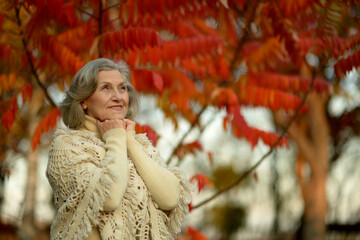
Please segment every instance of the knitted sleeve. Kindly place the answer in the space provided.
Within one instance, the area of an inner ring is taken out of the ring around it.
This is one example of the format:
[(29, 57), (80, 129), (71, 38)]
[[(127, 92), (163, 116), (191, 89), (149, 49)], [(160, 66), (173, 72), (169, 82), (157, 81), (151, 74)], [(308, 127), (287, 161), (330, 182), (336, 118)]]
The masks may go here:
[(170, 168), (166, 165), (157, 148), (153, 147), (153, 146), (149, 139), (143, 134), (136, 134), (136, 140), (142, 144), (144, 151), (148, 154), (150, 158), (157, 162), (160, 166), (168, 169), (179, 179), (180, 183), (180, 196), (178, 205), (173, 209), (167, 212), (168, 217), (165, 223), (171, 235), (175, 238), (177, 234), (179, 234), (181, 230), (181, 225), (184, 220), (185, 216), (188, 214), (189, 210), (188, 206), (191, 201), (191, 194), (192, 188), (191, 186), (182, 172), (179, 168)]
[(178, 178), (170, 171), (166, 168), (161, 166), (155, 161), (152, 160), (149, 156), (144, 150), (142, 144), (138, 142), (135, 138), (135, 132), (130, 132), (127, 136), (128, 141), (127, 142), (128, 154), (135, 166), (137, 171), (145, 183), (153, 199), (158, 205), (162, 210), (170, 210), (177, 206), (179, 201), (180, 191), (180, 182)]
[[(106, 150), (106, 144), (89, 133), (85, 133), (82, 131), (69, 131), (59, 130), (52, 144), (49, 154), (49, 160), (46, 173), (50, 184), (54, 192), (54, 200), (57, 213), (51, 227), (51, 239), (85, 239), (91, 231), (93, 226), (98, 225), (100, 217), (100, 210), (101, 212), (107, 199), (111, 198), (112, 192), (112, 187), (117, 181), (119, 177), (118, 173), (114, 167), (115, 162), (119, 161), (119, 157), (112, 153), (107, 154)], [(126, 151), (126, 144), (125, 147), (125, 158), (127, 162)]]

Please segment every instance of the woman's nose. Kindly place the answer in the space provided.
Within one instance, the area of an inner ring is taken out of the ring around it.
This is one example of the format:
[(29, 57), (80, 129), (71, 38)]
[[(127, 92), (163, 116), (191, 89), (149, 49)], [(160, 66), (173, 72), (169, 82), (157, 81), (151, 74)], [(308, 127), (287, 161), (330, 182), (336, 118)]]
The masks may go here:
[(117, 92), (116, 90), (112, 92), (112, 99), (115, 100), (121, 100), (122, 96), (122, 95), (118, 90)]

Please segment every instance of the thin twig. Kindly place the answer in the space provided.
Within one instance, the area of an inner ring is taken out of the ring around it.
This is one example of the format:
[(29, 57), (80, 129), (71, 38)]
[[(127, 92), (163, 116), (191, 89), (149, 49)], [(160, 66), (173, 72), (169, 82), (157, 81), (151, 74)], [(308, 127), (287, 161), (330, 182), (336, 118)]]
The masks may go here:
[[(215, 116), (214, 116), (209, 120), (204, 124), (204, 125), (200, 127), (199, 132), (199, 134), (197, 138), (198, 139), (200, 138), (207, 126), (208, 126), (215, 120)], [(183, 159), (179, 159), (178, 163), (174, 166), (177, 166), (178, 167), (182, 161), (181, 160)]]
[(9, 16), (5, 14), (4, 15), (3, 14), (4, 18), (8, 19), (13, 22), (17, 24), (17, 20), (12, 18), (12, 17)]
[(5, 30), (2, 28), (0, 28), (0, 32), (9, 33), (16, 36), (22, 35), (19, 33), (9, 29)]
[(76, 6), (76, 9), (81, 12), (85, 14), (86, 15), (90, 16), (90, 17), (95, 19), (98, 20), (98, 17), (97, 17), (90, 13), (84, 10), (78, 6)]
[(168, 164), (169, 164), (172, 158), (183, 143), (183, 142), (185, 139), (196, 125), (200, 119), (200, 117), (203, 113), (207, 107), (207, 105), (205, 105), (196, 116), (196, 118), (191, 124), (191, 125), (187, 131), (182, 137), (176, 146), (172, 151), (169, 157), (166, 162)]
[[(27, 57), (27, 59), (30, 65), (31, 72), (35, 79), (37, 83), (43, 91), (44, 92), (46, 97), (49, 101), (52, 106), (55, 107), (57, 106), (50, 96), (47, 91), (47, 89), (41, 81), (36, 71), (34, 64), (32, 60), (31, 53), (28, 49), (28, 47), (27, 49), (28, 43), (25, 37), (24, 37), (21, 39), (23, 47)], [(16, 13), (16, 17), (18, 26), (20, 29), (22, 26), (22, 25), (19, 14), (20, 12), (19, 8), (17, 8), (15, 9)]]
[(109, 21), (105, 24), (103, 25), (104, 27), (116, 21), (122, 19), (119, 17), (117, 17)]
[[(242, 39), (240, 40), (238, 44), (233, 58), (231, 64), (230, 71), (233, 71), (234, 65), (237, 60), (239, 54), (237, 53), (242, 49), (244, 44), (246, 41), (248, 33), (248, 31), (246, 31), (250, 26), (250, 24), (255, 14), (255, 12), (257, 5), (257, 0), (254, 5), (247, 24), (245, 28), (245, 33), (246, 33)], [(169, 157), (166, 162), (168, 164), (169, 164), (176, 151), (177, 151), (182, 144), (184, 140), (191, 131), (196, 124), (199, 119), (200, 116), (206, 108), (208, 106), (205, 106), (200, 112), (197, 116), (197, 119), (193, 122), (191, 126), (188, 130), (183, 136), (171, 153)], [(237, 9), (238, 11), (236, 12), (241, 12)], [(202, 131), (204, 130), (203, 128)]]
[[(253, 19), (254, 18), (258, 2), (256, 1), (255, 1), (252, 7), (248, 20), (244, 29), (245, 34), (240, 40), (237, 45), (236, 49), (234, 53), (234, 56), (230, 64), (230, 70), (233, 71), (238, 58), (240, 54), (239, 54), (243, 47), (248, 37), (249, 33), (250, 26)], [(237, 13), (239, 11), (238, 9)]]
[[(295, 113), (287, 124), (282, 131), (281, 135), (280, 135), (271, 147), (268, 152), (261, 157), (257, 162), (244, 173), (233, 183), (223, 189), (220, 190), (210, 197), (192, 207), (192, 209), (196, 209), (209, 202), (216, 198), (223, 193), (231, 189), (235, 186), (237, 185), (244, 180), (247, 176), (251, 174), (253, 170), (257, 168), (269, 155), (273, 152), (275, 148), (280, 142), (288, 130), (291, 124), (293, 123), (300, 113), (301, 110), (305, 103), (307, 97), (311, 90), (312, 90), (315, 79), (316, 73), (315, 71), (312, 71), (312, 77), (311, 82), (304, 95), (300, 104), (297, 108)], [(305, 59), (304, 63), (308, 66), (309, 66)]]
[(117, 2), (119, 3), (113, 4), (113, 5), (108, 7), (103, 10), (103, 12), (105, 12), (111, 9), (112, 8), (113, 8), (120, 5), (121, 3), (122, 2)]

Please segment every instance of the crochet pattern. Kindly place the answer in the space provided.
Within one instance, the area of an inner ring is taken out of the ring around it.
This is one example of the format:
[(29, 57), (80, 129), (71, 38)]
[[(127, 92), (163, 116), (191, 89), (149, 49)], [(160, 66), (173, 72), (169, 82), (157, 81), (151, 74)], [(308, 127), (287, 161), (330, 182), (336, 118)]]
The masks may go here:
[[(106, 157), (105, 143), (100, 139), (96, 137), (95, 133), (83, 130), (57, 130), (49, 155), (49, 161), (46, 174), (54, 192), (55, 206), (58, 211), (51, 227), (51, 239), (86, 239), (94, 227), (98, 227), (102, 239), (109, 240), (132, 239), (157, 240), (174, 239), (181, 230), (181, 224), (188, 211), (188, 205), (191, 201), (190, 186), (178, 168), (169, 169), (180, 181), (180, 200), (178, 205), (170, 211), (163, 212), (153, 199), (144, 182), (138, 173), (131, 159), (128, 157), (129, 176), (127, 187), (119, 208), (112, 211), (101, 211), (106, 197), (109, 197), (110, 186), (117, 179), (111, 169), (111, 164), (115, 158)], [(145, 153), (162, 167), (167, 168), (158, 151), (144, 134), (138, 134), (134, 137), (142, 146)]]

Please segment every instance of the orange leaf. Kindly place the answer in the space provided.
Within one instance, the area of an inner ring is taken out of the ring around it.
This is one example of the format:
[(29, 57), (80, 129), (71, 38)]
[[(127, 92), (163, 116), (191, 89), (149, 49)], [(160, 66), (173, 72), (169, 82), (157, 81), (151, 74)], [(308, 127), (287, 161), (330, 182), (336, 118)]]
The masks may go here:
[(0, 88), (1, 92), (8, 92), (9, 90), (9, 88), (7, 79), (7, 75), (0, 75)]
[(70, 72), (75, 74), (84, 63), (76, 54), (65, 45), (61, 42), (55, 37), (52, 37), (44, 35), (42, 37), (42, 46), (43, 50), (52, 56), (60, 65), (62, 69)]
[(186, 144), (181, 145), (177, 150), (175, 154), (180, 158), (184, 157), (187, 153), (191, 153), (194, 154), (196, 150), (202, 150), (202, 146), (201, 145), (198, 141), (194, 141), (194, 142)]
[(3, 123), (7, 131), (9, 131), (15, 119), (15, 118), (18, 108), (16, 97), (12, 97), (14, 98), (11, 100), (10, 106), (4, 114), (2, 118)]
[[(274, 73), (266, 72), (256, 73), (251, 71), (248, 75), (248, 81), (249, 85), (255, 85), (267, 88), (276, 89), (284, 91), (305, 92), (308, 88), (311, 82), (311, 78), (307, 77), (300, 76), (294, 75), (286, 75)], [(329, 90), (329, 84), (325, 79), (321, 78), (316, 78), (314, 82), (313, 89), (319, 92), (325, 92)]]
[(57, 18), (57, 20), (60, 20), (62, 16), (63, 4), (63, 0), (48, 0), (46, 6), (47, 11), (50, 17), (53, 18)]
[(137, 123), (136, 122), (136, 127), (135, 129), (136, 133), (145, 133), (147, 136), (151, 141), (154, 146), (156, 146), (157, 141), (159, 137), (157, 133), (148, 125), (141, 125)]
[(207, 152), (208, 157), (211, 165), (215, 164), (214, 163), (213, 154), (211, 152)]
[[(261, 138), (266, 145), (271, 146), (275, 143), (279, 136), (279, 135), (274, 133), (262, 131), (255, 128), (249, 127), (240, 112), (240, 107), (237, 105), (232, 105), (227, 107), (227, 111), (230, 118), (228, 116), (227, 120), (231, 122), (232, 126), (233, 135), (239, 138), (243, 136), (246, 138), (253, 148), (257, 145), (258, 142)], [(277, 146), (288, 146), (288, 138), (282, 138)]]
[(161, 49), (156, 47), (154, 47), (154, 48), (149, 46), (147, 47), (148, 57), (152, 65), (158, 65), (161, 60)]
[(191, 212), (193, 208), (191, 203), (189, 203), (188, 206), (189, 212)]
[(190, 182), (192, 182), (196, 180), (198, 184), (198, 188), (199, 192), (201, 192), (205, 186), (210, 186), (212, 185), (212, 181), (206, 176), (202, 174), (197, 174), (193, 176), (190, 180)]
[(21, 91), (22, 99), (23, 103), (27, 102), (26, 101), (31, 99), (32, 97), (32, 84), (28, 84), (24, 86), (19, 90)]
[(218, 68), (219, 74), (222, 80), (225, 81), (226, 81), (229, 76), (230, 73), (229, 64), (224, 57), (220, 57), (218, 63)]
[[(287, 111), (294, 110), (298, 108), (301, 103), (301, 98), (298, 97), (290, 93), (280, 91), (272, 89), (263, 88), (255, 86), (250, 85), (246, 86), (240, 85), (239, 90), (240, 102), (247, 105), (258, 106), (262, 106), (267, 107), (273, 110), (283, 109)], [(304, 105), (301, 110), (302, 112), (306, 112), (306, 108)]]
[(54, 108), (41, 120), (36, 129), (33, 136), (31, 145), (33, 150), (35, 149), (40, 142), (41, 134), (50, 130), (50, 128), (52, 128), (56, 126), (57, 120), (60, 116), (60, 112), (58, 108)]
[(253, 178), (254, 178), (257, 183), (259, 179), (258, 180), (258, 175), (255, 171), (253, 174)]
[(177, 35), (181, 37), (190, 37), (203, 35), (199, 32), (199, 30), (194, 27), (189, 21), (182, 20), (178, 20), (172, 25), (170, 25), (171, 30)]
[(67, 24), (66, 25), (72, 26), (72, 27), (76, 25), (79, 21), (77, 17), (76, 18), (74, 3), (72, 2), (68, 2), (70, 3), (65, 3), (63, 9), (63, 20), (66, 21)]
[(163, 90), (164, 82), (162, 77), (159, 73), (151, 71), (144, 69), (134, 69), (132, 73), (132, 82), (134, 86), (139, 92), (148, 93), (159, 93)]
[(238, 98), (233, 90), (229, 88), (222, 88), (218, 87), (214, 89), (210, 97), (210, 99), (212, 103), (213, 104), (220, 107), (226, 107), (239, 104), (238, 103)]
[(156, 88), (157, 89), (158, 89), (160, 93), (163, 91), (163, 80), (160, 74), (156, 73), (157, 72), (152, 72), (152, 76), (154, 85)]
[(208, 238), (203, 234), (199, 231), (190, 226), (187, 229), (186, 235), (186, 239), (189, 240), (207, 240)]
[(1, 27), (4, 17), (4, 15), (2, 14), (0, 14), (0, 27)]
[(152, 29), (148, 28), (140, 27), (135, 28), (130, 28), (119, 31), (111, 32), (104, 33), (102, 36), (102, 40), (100, 44), (107, 50), (110, 55), (115, 52), (119, 51), (119, 47), (126, 50), (129, 48), (133, 50), (137, 48), (143, 49), (147, 46), (156, 47), (160, 47), (163, 45), (163, 41), (158, 33)]
[(10, 61), (11, 51), (12, 47), (9, 45), (4, 45), (0, 44), (0, 59), (4, 58), (8, 61)]
[(344, 58), (338, 61), (334, 66), (335, 73), (338, 77), (342, 77), (349, 71), (353, 69), (353, 67), (356, 67), (360, 65), (360, 50), (358, 50), (353, 53), (353, 54), (346, 58)]

